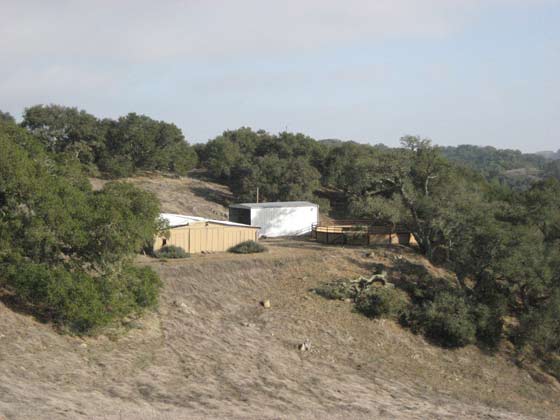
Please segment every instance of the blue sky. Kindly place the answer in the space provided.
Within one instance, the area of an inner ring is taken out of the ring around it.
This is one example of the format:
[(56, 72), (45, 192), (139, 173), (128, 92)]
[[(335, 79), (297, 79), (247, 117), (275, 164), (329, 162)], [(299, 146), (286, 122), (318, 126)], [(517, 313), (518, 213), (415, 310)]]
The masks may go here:
[(260, 0), (110, 1), (0, 1), (2, 20), (0, 27), (0, 108), (18, 117), (27, 105), (53, 103), (76, 106), (101, 117), (116, 117), (133, 111), (178, 124), (190, 142), (206, 141), (226, 129), (249, 126), (275, 132), (285, 130), (303, 132), (315, 138), (337, 138), (395, 145), (404, 134), (419, 134), (443, 145), (476, 144), (531, 151), (560, 149), (560, 0), (286, 0), (279, 2)]

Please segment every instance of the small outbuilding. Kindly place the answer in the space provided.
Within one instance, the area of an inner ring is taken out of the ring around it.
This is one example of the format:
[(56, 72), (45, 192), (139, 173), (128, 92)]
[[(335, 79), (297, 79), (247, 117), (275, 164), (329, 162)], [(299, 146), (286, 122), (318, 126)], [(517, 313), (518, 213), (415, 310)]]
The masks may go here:
[(256, 241), (258, 238), (259, 227), (246, 225), (227, 221), (215, 220), (199, 217), (175, 214), (164, 213), (159, 216), (167, 221), (169, 226), (169, 238), (159, 237), (155, 239), (154, 250), (156, 251), (167, 245), (179, 246), (189, 253), (214, 252), (221, 252), (226, 251), (231, 247), (245, 241), (251, 240)]
[(230, 205), (229, 210), (229, 218), (230, 222), (240, 223), (260, 227), (259, 235), (268, 237), (295, 236), (310, 234), (313, 226), (318, 223), (319, 213), (319, 209), (318, 205), (310, 202), (300, 201), (293, 201), (291, 202), (246, 203)]

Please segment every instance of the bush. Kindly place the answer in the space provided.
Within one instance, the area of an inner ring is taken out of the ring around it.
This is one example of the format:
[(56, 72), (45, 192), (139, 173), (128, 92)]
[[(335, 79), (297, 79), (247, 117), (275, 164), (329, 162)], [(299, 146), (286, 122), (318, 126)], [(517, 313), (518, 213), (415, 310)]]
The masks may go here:
[(168, 245), (163, 247), (159, 250), (154, 253), (157, 258), (167, 258), (172, 259), (187, 258), (191, 255), (185, 251), (182, 247), (172, 245)]
[(382, 286), (355, 281), (340, 280), (322, 285), (314, 290), (317, 294), (329, 299), (354, 299), (356, 311), (370, 318), (385, 318), (399, 320), (401, 324), (416, 333), (421, 333), (444, 347), (458, 347), (473, 343), (478, 339), (489, 345), (496, 345), (499, 341), (502, 331), (502, 310), (488, 305), (474, 303), (460, 289), (452, 287), (447, 279), (436, 279), (429, 276), (421, 278), (416, 278), (416, 282), (408, 282), (397, 288), (392, 283)]
[(560, 355), (560, 324), (558, 321), (560, 318), (560, 292), (557, 292), (546, 302), (520, 317), (520, 323), (514, 338), (518, 345), (528, 345), (540, 356), (553, 353)]
[(16, 269), (7, 269), (7, 285), (21, 301), (29, 305), (37, 312), (54, 321), (71, 332), (82, 334), (90, 333), (96, 328), (104, 326), (113, 320), (156, 305), (161, 283), (156, 273), (150, 267), (136, 267), (126, 264), (120, 271), (109, 276), (94, 277), (82, 271), (69, 271), (59, 266), (21, 262)]
[(250, 240), (241, 243), (232, 247), (228, 250), (229, 252), (241, 254), (258, 253), (265, 252), (266, 248), (262, 245), (254, 241)]
[(366, 246), (368, 240), (367, 236), (367, 232), (356, 230), (358, 231), (348, 231), (344, 232), (344, 237), (347, 245), (361, 245)]
[(44, 151), (34, 137), (18, 126), (1, 124), (0, 129), (0, 234), (0, 288), (12, 295), (19, 305), (47, 320), (51, 320), (68, 331), (81, 334), (92, 333), (96, 328), (156, 303), (159, 285), (157, 275), (148, 268), (136, 268), (131, 265), (132, 256), (161, 230), (159, 203), (154, 195), (124, 183), (107, 183), (102, 190), (94, 191), (76, 162), (60, 154), (54, 159)]
[(126, 157), (120, 156), (105, 156), (99, 159), (98, 166), (99, 170), (103, 172), (106, 176), (113, 179), (124, 178), (133, 175), (135, 170), (134, 165), (132, 161)]
[(382, 317), (394, 319), (400, 318), (407, 310), (410, 304), (408, 296), (405, 292), (399, 289), (386, 287), (371, 287), (364, 293), (359, 296), (356, 301), (356, 309), (365, 315), (372, 318)]
[(127, 271), (128, 277), (126, 282), (127, 288), (132, 294), (134, 299), (134, 303), (140, 308), (147, 308), (155, 306), (158, 302), (159, 288), (163, 285), (157, 274), (150, 267), (134, 267), (130, 266), (128, 272)]
[(93, 278), (84, 273), (71, 273), (61, 271), (57, 277), (51, 277), (48, 281), (48, 297), (46, 301), (52, 314), (53, 319), (73, 332), (81, 334), (88, 333), (96, 327), (104, 326), (116, 315), (108, 309), (103, 299), (111, 296), (103, 293), (103, 282)]
[(489, 346), (495, 347), (501, 339), (503, 327), (503, 310), (499, 307), (492, 308), (488, 305), (480, 304), (475, 307), (473, 312), (476, 324), (476, 335), (478, 340)]
[(544, 370), (553, 376), (558, 380), (560, 380), (560, 360), (557, 355), (551, 355), (544, 360), (543, 365)]
[(352, 285), (349, 281), (343, 280), (339, 280), (334, 282), (324, 284), (314, 289), (315, 293), (328, 299), (338, 300), (345, 299), (355, 299), (358, 293), (356, 287)]
[(327, 198), (315, 196), (313, 198), (313, 202), (319, 206), (319, 210), (321, 214), (328, 215), (332, 209), (331, 208), (330, 200)]
[(447, 291), (453, 294), (456, 289), (450, 281), (444, 278), (437, 278), (431, 275), (422, 267), (416, 267), (412, 265), (409, 265), (401, 271), (402, 288), (407, 292), (415, 305), (420, 305), (434, 300), (437, 295)]
[(476, 342), (476, 327), (469, 306), (463, 297), (448, 291), (444, 291), (437, 294), (433, 300), (416, 307), (409, 315), (406, 321), (413, 330), (423, 332), (426, 336), (447, 347), (459, 347)]

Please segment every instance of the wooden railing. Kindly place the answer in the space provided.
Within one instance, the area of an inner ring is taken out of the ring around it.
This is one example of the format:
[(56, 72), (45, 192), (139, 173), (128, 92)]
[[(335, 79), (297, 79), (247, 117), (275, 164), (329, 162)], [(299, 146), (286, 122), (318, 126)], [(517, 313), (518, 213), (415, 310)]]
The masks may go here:
[(373, 238), (386, 237), (388, 243), (402, 243), (408, 243), (411, 237), (410, 231), (402, 225), (373, 225), (371, 221), (357, 220), (339, 220), (330, 224), (313, 224), (311, 228), (311, 234), (312, 238), (317, 240), (319, 234), (323, 234), (321, 242), (347, 244), (345, 243), (354, 242), (362, 238), (365, 245), (371, 245)]

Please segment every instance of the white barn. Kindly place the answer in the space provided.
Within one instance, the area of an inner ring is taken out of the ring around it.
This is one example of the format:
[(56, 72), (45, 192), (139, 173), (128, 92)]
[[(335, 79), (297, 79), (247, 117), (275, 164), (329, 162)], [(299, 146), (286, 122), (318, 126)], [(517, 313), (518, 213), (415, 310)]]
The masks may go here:
[(229, 220), (232, 222), (261, 227), (258, 235), (267, 237), (296, 236), (308, 234), (312, 231), (312, 225), (318, 223), (319, 211), (318, 205), (313, 203), (302, 201), (287, 202), (251, 203), (245, 203), (230, 205), (229, 210)]

